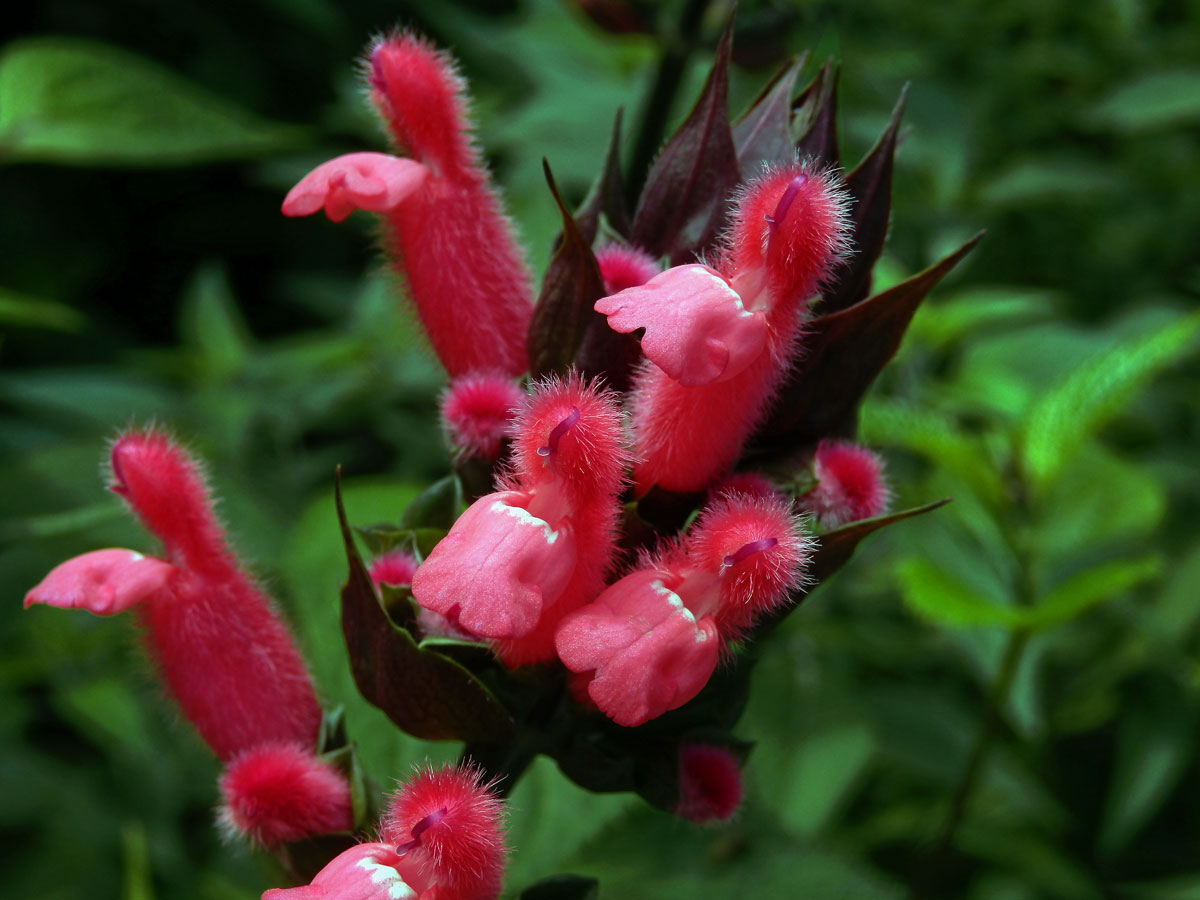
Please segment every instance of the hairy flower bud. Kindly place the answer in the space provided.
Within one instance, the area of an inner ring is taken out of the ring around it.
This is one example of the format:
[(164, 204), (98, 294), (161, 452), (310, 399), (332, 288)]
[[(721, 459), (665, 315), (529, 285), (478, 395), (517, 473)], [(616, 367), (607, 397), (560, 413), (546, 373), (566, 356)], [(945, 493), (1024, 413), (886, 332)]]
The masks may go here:
[(817, 486), (802, 499), (803, 506), (813, 514), (824, 528), (834, 528), (852, 521), (881, 515), (887, 509), (890, 493), (883, 475), (883, 462), (880, 456), (867, 448), (850, 442), (825, 440), (819, 443), (813, 459), (813, 469), (817, 482)]
[(728, 820), (735, 814), (741, 803), (743, 792), (740, 763), (736, 755), (726, 748), (706, 744), (685, 743), (679, 749), (679, 800), (673, 811), (678, 815), (698, 823)]
[(485, 373), (473, 372), (453, 380), (443, 396), (441, 403), (441, 422), (451, 444), (466, 456), (494, 460), (499, 458), (502, 440), (508, 433), (512, 419), (523, 404), (525, 395), (509, 376), (499, 373)]

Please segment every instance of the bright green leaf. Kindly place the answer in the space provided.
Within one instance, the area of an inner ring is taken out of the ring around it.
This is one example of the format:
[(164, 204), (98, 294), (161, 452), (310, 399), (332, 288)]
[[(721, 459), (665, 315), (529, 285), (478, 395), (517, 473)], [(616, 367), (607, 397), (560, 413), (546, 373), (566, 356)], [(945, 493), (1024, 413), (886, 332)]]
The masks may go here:
[(1023, 455), (1026, 469), (1036, 483), (1045, 486), (1071, 458), (1081, 443), (1125, 405), (1133, 394), (1160, 371), (1193, 351), (1200, 326), (1200, 314), (1194, 313), (1162, 327), (1128, 340), (1087, 360), (1057, 385), (1042, 394), (1030, 413), (1024, 439)]
[(924, 558), (914, 557), (902, 561), (897, 568), (897, 575), (904, 602), (917, 616), (936, 624), (954, 627), (998, 626), (1011, 627), (1017, 623), (1018, 615), (1014, 609), (998, 605), (981, 596)]
[(33, 161), (80, 165), (162, 166), (258, 157), (291, 148), (305, 141), (302, 128), (263, 120), (195, 86), (155, 62), (101, 43), (65, 37), (37, 37), (10, 43), (0, 57), (0, 157), (8, 162)]
[(1181, 68), (1144, 74), (1133, 80), (1125, 83), (1091, 110), (1088, 118), (1097, 125), (1121, 133), (1135, 133), (1183, 126), (1200, 122), (1200, 68)]

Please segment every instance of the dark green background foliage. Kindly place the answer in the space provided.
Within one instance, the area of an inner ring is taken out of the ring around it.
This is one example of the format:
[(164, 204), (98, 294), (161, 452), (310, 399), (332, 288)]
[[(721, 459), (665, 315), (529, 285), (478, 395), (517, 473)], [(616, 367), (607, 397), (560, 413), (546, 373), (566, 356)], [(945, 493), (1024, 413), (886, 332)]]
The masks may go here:
[[(742, 2), (730, 105), (744, 106), (787, 53), (813, 48), (805, 79), (827, 55), (841, 60), (842, 157), (852, 164), (879, 134), (902, 84), (912, 82), (896, 176), (892, 229), (877, 288), (921, 269), (983, 227), (989, 236), (925, 305), (861, 413), (862, 438), (887, 454), (900, 508), (951, 495), (952, 505), (882, 533), (763, 646), (740, 736), (753, 741), (745, 811), (732, 825), (700, 830), (623, 795), (588, 797), (541, 761), (512, 795), (510, 890), (563, 870), (599, 876), (602, 897), (943, 897), (1000, 898), (1199, 897), (1200, 570), (1196, 302), (1200, 287), (1200, 7), (1184, 1)], [(635, 125), (664, 40), (601, 31), (572, 4), (540, 0), (467, 4), (266, 0), (245, 3), (51, 0), (6, 12), (16, 36), (0, 51), (0, 582), (0, 737), (0, 858), (6, 897), (249, 898), (276, 881), (271, 867), (239, 846), (222, 846), (212, 827), (217, 765), (159, 695), (129, 621), (19, 608), (24, 591), (67, 556), (109, 545), (155, 549), (104, 491), (97, 470), (105, 439), (126, 423), (163, 422), (206, 457), (237, 547), (290, 613), (327, 700), (342, 703), (368, 769), (383, 781), (458, 748), (407, 739), (356, 695), (337, 627), (337, 590), (346, 570), (331, 500), (333, 465), (344, 465), (346, 509), (355, 523), (394, 520), (419, 488), (448, 469), (433, 410), (442, 375), (397, 305), (373, 252), (366, 216), (336, 228), (321, 218), (283, 220), (280, 197), (309, 166), (336, 153), (384, 146), (360, 99), (353, 62), (369, 34), (403, 21), (455, 49), (473, 85), (482, 141), (539, 270), (560, 220), (541, 173), (546, 155), (568, 203), (579, 202), (600, 163), (616, 107)], [(698, 89), (727, 9), (711, 2), (669, 118), (677, 123)], [(646, 24), (670, 35), (681, 4), (642, 4)]]

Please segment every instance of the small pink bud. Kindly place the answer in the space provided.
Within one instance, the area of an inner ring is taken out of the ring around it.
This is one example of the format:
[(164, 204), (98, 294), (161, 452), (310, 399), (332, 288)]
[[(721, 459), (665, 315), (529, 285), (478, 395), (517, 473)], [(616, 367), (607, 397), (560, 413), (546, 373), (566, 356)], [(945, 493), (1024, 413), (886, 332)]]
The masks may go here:
[(525, 393), (504, 373), (472, 373), (453, 379), (441, 402), (441, 418), (443, 426), (453, 446), (460, 449), (466, 456), (494, 460), (499, 458), (502, 438), (507, 435), (513, 417), (524, 403)]
[(644, 284), (660, 273), (661, 269), (657, 261), (646, 253), (636, 248), (617, 244), (610, 244), (595, 251), (595, 258), (599, 268), (606, 294), (612, 295), (626, 289)]
[(393, 551), (375, 558), (371, 563), (369, 569), (369, 575), (376, 586), (383, 584), (394, 586), (410, 585), (417, 566), (417, 561), (411, 554), (403, 551)]
[(260, 745), (232, 759), (220, 782), (223, 801), (219, 814), (220, 823), (229, 831), (268, 846), (329, 833), (353, 830), (353, 819), (349, 787), (344, 777), (329, 764), (318, 759), (307, 749), (297, 744), (284, 743)]
[(380, 213), (390, 212), (424, 183), (429, 173), (426, 167), (412, 160), (374, 152), (361, 152), (344, 155), (323, 163), (307, 175), (289, 192), (282, 205), (284, 215), (294, 217), (310, 215), (323, 208), (331, 222), (341, 222), (357, 209)]
[(535, 628), (544, 611), (557, 601), (570, 580), (576, 564), (576, 540), (569, 522), (561, 518), (552, 524), (528, 512), (529, 494), (511, 491), (485, 495), (471, 505), (418, 568), (412, 580), (413, 598), (423, 607), (450, 619), (472, 634), (489, 639), (523, 637)]
[(410, 884), (406, 877), (409, 873), (401, 855), (390, 844), (373, 842), (359, 844), (339, 854), (314, 877), (311, 884), (297, 887), (269, 889), (262, 894), (262, 900), (418, 900), (422, 892)]
[(64, 608), (85, 609), (97, 615), (112, 615), (123, 611), (167, 589), (175, 568), (167, 562), (126, 549), (108, 549), (87, 553), (63, 563), (51, 571), (41, 583), (27, 593), (24, 603), (25, 609), (35, 603)]
[(449, 766), (436, 770), (421, 770), (393, 795), (380, 825), (380, 838), (395, 845), (407, 864), (421, 872), (436, 892), (429, 895), (448, 900), (489, 900), (499, 894), (505, 854), (501, 803), (475, 769), (458, 766)]
[(767, 339), (767, 323), (763, 312), (746, 309), (739, 294), (716, 272), (704, 265), (685, 265), (669, 269), (645, 283), (597, 301), (594, 309), (608, 317), (610, 327), (622, 334), (644, 329), (641, 345), (646, 357), (685, 387), (696, 387), (726, 380), (740, 373), (764, 351)]
[(680, 579), (669, 572), (642, 568), (617, 581), (594, 601), (563, 620), (556, 635), (556, 649), (564, 665), (575, 673), (594, 672), (587, 694), (604, 713), (622, 726), (637, 726), (689, 701), (705, 686), (714, 671), (720, 655), (720, 639), (711, 616), (697, 619), (674, 590)]
[(813, 461), (814, 473), (818, 481), (817, 486), (801, 500), (804, 507), (815, 515), (823, 528), (835, 528), (846, 523), (880, 515), (887, 509), (890, 493), (883, 475), (883, 461), (875, 452), (851, 442), (823, 440), (819, 443)]
[(740, 806), (743, 792), (740, 763), (735, 754), (723, 747), (686, 743), (681, 746), (679, 756), (679, 801), (674, 810), (677, 815), (698, 823), (729, 820)]

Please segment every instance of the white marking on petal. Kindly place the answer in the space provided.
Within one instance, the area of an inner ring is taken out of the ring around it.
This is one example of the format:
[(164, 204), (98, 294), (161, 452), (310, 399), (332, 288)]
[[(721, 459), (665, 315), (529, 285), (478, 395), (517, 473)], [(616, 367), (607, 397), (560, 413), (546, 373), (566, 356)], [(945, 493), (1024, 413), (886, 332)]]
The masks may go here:
[(499, 500), (494, 502), (490, 508), (494, 512), (498, 512), (515, 518), (521, 524), (540, 528), (548, 545), (553, 545), (559, 536), (559, 532), (554, 531), (547, 522), (533, 515), (523, 508), (510, 506)]
[(134, 551), (129, 551), (130, 558), (133, 562), (137, 562), (146, 559), (144, 555), (138, 552)]
[(405, 883), (399, 874), (394, 868), (365, 857), (357, 861), (356, 866), (368, 873), (372, 882), (381, 886), (386, 885), (388, 900), (415, 900), (418, 893)]
[(651, 582), (651, 588), (660, 595), (666, 598), (669, 604), (676, 609), (684, 609), (686, 611), (681, 597), (673, 591), (666, 587), (661, 580), (655, 580)]

